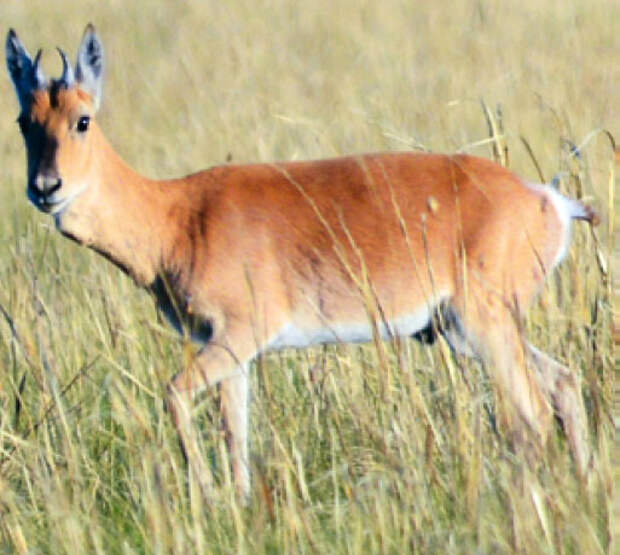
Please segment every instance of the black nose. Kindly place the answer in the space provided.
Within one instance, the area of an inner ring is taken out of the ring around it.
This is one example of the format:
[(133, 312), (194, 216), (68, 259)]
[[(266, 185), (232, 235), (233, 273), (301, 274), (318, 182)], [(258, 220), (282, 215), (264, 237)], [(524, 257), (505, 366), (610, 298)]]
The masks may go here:
[(31, 189), (40, 196), (46, 197), (51, 195), (59, 189), (62, 185), (62, 180), (60, 177), (52, 175), (40, 175), (42, 174), (36, 176), (34, 180), (31, 183)]

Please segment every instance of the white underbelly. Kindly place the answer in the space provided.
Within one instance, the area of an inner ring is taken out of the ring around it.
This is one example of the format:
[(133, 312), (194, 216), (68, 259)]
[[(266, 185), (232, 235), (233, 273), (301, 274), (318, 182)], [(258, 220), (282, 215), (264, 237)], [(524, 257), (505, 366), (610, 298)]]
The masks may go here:
[[(294, 323), (287, 324), (266, 346), (266, 350), (271, 350), (287, 348), (301, 348), (319, 344), (334, 343), (362, 343), (371, 341), (373, 337), (373, 327), (369, 318), (366, 318), (362, 321), (345, 323), (327, 324), (322, 327), (307, 327)], [(397, 336), (409, 336), (425, 328), (429, 324), (431, 312), (427, 306), (415, 312), (404, 316), (398, 317), (387, 322), (378, 322), (377, 326), (381, 338), (386, 339)]]

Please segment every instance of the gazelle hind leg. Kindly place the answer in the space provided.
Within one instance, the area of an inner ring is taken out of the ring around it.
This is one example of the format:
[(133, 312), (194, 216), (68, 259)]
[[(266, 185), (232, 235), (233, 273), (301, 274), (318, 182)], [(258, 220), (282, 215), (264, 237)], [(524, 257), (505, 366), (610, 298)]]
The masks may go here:
[(587, 420), (579, 379), (569, 368), (561, 364), (529, 343), (525, 344), (528, 357), (536, 372), (536, 376), (541, 387), (551, 401), (555, 412), (563, 424), (564, 430), (575, 461), (578, 473), (583, 477), (587, 476), (591, 460), (589, 444)]
[(453, 308), (461, 323), (468, 351), (472, 349), (482, 359), (498, 395), (500, 420), (515, 448), (529, 452), (533, 444), (537, 450), (545, 445), (553, 419), (553, 411), (537, 380), (528, 369), (523, 346), (517, 322), (508, 307), (499, 299), (490, 299), (486, 296), (467, 303), (467, 309), (453, 302)]

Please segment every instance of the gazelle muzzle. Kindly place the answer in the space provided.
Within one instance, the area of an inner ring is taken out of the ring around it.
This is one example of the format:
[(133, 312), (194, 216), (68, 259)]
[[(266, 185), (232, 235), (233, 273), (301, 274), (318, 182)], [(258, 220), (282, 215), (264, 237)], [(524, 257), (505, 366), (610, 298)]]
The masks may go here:
[(53, 175), (38, 174), (29, 182), (28, 189), (28, 197), (37, 207), (43, 211), (48, 212), (52, 209), (54, 205), (62, 201), (62, 199), (55, 199), (55, 194), (62, 186), (62, 178), (57, 175)]

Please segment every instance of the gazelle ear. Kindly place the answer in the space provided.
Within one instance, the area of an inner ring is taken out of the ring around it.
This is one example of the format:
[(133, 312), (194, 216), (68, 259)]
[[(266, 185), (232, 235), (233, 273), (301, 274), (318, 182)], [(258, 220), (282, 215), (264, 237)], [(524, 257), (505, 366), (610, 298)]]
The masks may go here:
[(104, 52), (102, 43), (95, 30), (94, 26), (89, 23), (86, 28), (78, 51), (75, 75), (78, 87), (88, 93), (92, 98), (95, 109), (98, 109), (101, 101), (104, 63)]
[(31, 94), (34, 90), (46, 87), (46, 79), (40, 67), (41, 50), (39, 50), (33, 62), (28, 52), (13, 29), (10, 29), (8, 33), (5, 46), (7, 66), (18, 96), (22, 109), (27, 108)]

